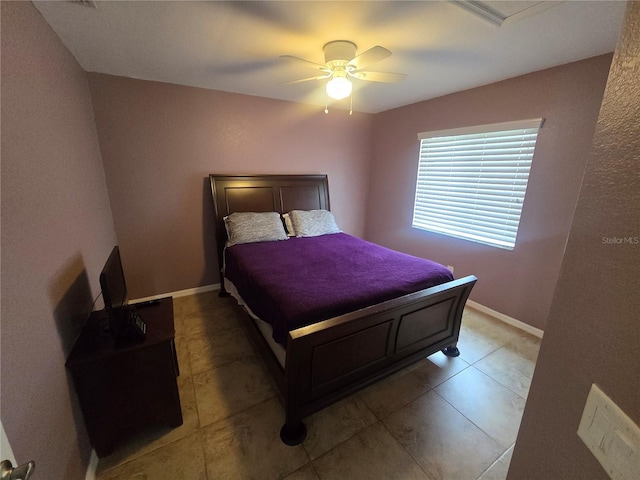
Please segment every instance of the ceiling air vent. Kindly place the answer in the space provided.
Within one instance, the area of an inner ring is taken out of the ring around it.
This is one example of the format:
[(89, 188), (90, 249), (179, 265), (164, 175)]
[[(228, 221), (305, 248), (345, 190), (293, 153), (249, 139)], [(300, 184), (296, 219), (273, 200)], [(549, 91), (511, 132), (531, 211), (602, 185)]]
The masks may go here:
[(451, 0), (457, 5), (498, 26), (502, 26), (503, 23), (515, 21), (531, 15), (538, 13), (563, 3), (554, 1), (528, 1), (524, 0), (512, 2), (500, 1)]
[(95, 0), (72, 0), (72, 3), (74, 3), (89, 7), (96, 9), (97, 9), (97, 5)]

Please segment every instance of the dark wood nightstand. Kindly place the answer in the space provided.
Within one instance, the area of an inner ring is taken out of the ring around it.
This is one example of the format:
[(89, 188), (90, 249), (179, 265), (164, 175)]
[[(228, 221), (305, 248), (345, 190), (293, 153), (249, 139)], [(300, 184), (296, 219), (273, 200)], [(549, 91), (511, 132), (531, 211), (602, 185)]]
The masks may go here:
[(177, 381), (179, 373), (174, 340), (175, 334), (173, 318), (173, 300), (169, 296), (156, 303), (139, 305), (137, 309), (140, 316), (147, 325), (146, 337), (143, 341), (133, 342), (116, 348), (112, 336), (104, 330), (108, 323), (106, 311), (93, 312), (81, 333), (66, 363), (72, 375), (91, 442), (99, 458), (110, 454), (117, 443), (149, 427), (165, 425), (175, 428), (183, 423)]

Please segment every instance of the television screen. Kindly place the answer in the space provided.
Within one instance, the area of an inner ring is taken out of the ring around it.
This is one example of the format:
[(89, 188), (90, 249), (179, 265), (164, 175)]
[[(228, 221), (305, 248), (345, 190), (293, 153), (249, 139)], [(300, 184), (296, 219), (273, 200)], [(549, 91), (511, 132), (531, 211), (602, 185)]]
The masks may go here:
[(126, 304), (127, 296), (127, 290), (118, 246), (115, 246), (110, 255), (100, 275), (100, 282), (105, 308), (108, 312), (112, 313), (114, 309), (118, 309)]

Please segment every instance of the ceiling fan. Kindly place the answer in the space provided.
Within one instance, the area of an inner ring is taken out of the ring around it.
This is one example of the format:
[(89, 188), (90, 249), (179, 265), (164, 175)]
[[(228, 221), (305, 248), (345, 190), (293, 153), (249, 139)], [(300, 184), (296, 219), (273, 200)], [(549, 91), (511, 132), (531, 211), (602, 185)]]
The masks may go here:
[[(322, 74), (286, 82), (282, 84), (292, 84), (315, 80), (328, 79), (326, 86), (326, 94), (330, 97), (338, 100), (343, 99), (351, 95), (352, 89), (351, 79), (387, 83), (397, 83), (405, 79), (405, 74), (370, 71), (364, 69), (390, 56), (391, 52), (382, 46), (375, 46), (356, 56), (356, 46), (353, 42), (342, 40), (328, 42), (323, 48), (325, 60), (325, 65), (289, 55), (282, 55), (281, 58), (297, 61), (319, 70)], [(325, 114), (329, 109), (325, 108)]]

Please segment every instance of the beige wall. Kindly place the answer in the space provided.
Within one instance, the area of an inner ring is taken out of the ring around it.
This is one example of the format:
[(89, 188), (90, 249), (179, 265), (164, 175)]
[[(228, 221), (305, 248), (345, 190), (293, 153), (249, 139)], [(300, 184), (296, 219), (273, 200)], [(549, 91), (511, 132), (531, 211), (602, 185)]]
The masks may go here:
[[(584, 179), (545, 333), (508, 476), (510, 480), (528, 479), (605, 480), (609, 477), (576, 434), (590, 386), (595, 383), (636, 422), (640, 425), (640, 297), (638, 293), (640, 274), (640, 181), (640, 2), (629, 2), (624, 29), (613, 62)], [(615, 237), (631, 239), (616, 244)]]
[(1, 148), (2, 163), (1, 176), (2, 245), (1, 252), (1, 409), (2, 422), (18, 462), (36, 460), (36, 479), (84, 479), (89, 459), (90, 447), (71, 381), (65, 369), (65, 361), (79, 329), (91, 310), (93, 301), (100, 291), (98, 279), (101, 268), (116, 242), (86, 75), (30, 2), (1, 2), (2, 105)]
[[(544, 329), (563, 254), (612, 55), (604, 55), (377, 114), (374, 120), (373, 154), (367, 211), (367, 239), (386, 246), (454, 266), (457, 277), (474, 273), (479, 279), (471, 295), (472, 299), (488, 307), (539, 328)], [(411, 228), (419, 147), (418, 132), (533, 118), (544, 117), (546, 121), (539, 134), (515, 250), (509, 251)]]
[(89, 74), (97, 126), (117, 236), (122, 252), (123, 262), (131, 297), (142, 297), (218, 283), (218, 270), (212, 221), (213, 208), (207, 174), (212, 173), (243, 174), (270, 173), (328, 173), (332, 209), (342, 229), (358, 236), (364, 236), (372, 115), (355, 113), (351, 117), (345, 110), (331, 110), (327, 116), (321, 108), (257, 97), (98, 74)]

